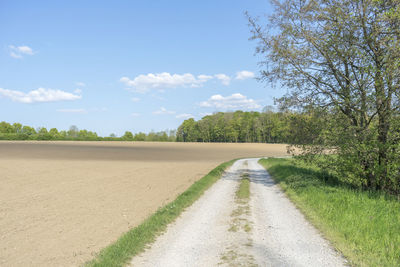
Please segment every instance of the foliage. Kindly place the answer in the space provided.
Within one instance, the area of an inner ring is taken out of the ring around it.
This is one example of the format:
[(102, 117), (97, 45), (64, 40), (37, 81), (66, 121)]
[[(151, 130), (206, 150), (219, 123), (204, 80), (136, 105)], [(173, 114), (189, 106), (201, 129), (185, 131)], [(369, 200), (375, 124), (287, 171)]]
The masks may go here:
[[(219, 112), (212, 115), (205, 116), (200, 120), (196, 122), (193, 118), (184, 121), (179, 127), (177, 131), (177, 141), (184, 142), (250, 142), (273, 143), (290, 143), (294, 139), (302, 138), (303, 142), (308, 142), (308, 140), (313, 140), (313, 131), (307, 131), (307, 123), (310, 124), (314, 115), (308, 112), (304, 113), (286, 112), (278, 112), (266, 111), (261, 113), (257, 112), (249, 112), (238, 111), (234, 112)], [(306, 119), (308, 121), (302, 124)]]
[(134, 135), (128, 131), (121, 137), (116, 137), (114, 133), (108, 137), (104, 137), (98, 136), (96, 132), (89, 131), (84, 129), (80, 131), (76, 125), (72, 125), (67, 132), (64, 130), (60, 131), (56, 128), (52, 128), (48, 131), (45, 127), (41, 127), (35, 130), (33, 127), (27, 126), (23, 126), (22, 124), (18, 123), (11, 124), (3, 121), (4, 122), (0, 122), (0, 140), (65, 140), (88, 141), (164, 141), (168, 141), (170, 142), (175, 141), (175, 135), (176, 131), (169, 131), (151, 132), (147, 134), (143, 133), (138, 133)]
[(314, 130), (317, 135), (317, 146), (309, 141), (309, 147), (304, 145), (304, 139), (293, 143), (300, 144), (307, 154), (316, 155), (327, 149), (334, 148), (337, 155), (335, 164), (337, 173), (359, 183), (366, 188), (381, 189), (396, 194), (400, 193), (400, 130), (399, 126), (400, 106), (400, 0), (365, 0), (272, 0), (275, 10), (266, 26), (262, 26), (258, 20), (248, 17), (254, 40), (260, 41), (256, 51), (266, 58), (261, 64), (264, 68), (261, 73), (261, 80), (279, 84), (289, 89), (288, 95), (280, 99), (282, 105), (300, 110), (305, 108), (324, 109), (328, 116), (329, 122), (321, 125), (316, 124)]
[(355, 266), (400, 266), (400, 202), (394, 197), (382, 192), (357, 190), (347, 184), (347, 177), (333, 176), (315, 165), (289, 159), (278, 159), (270, 158), (260, 160), (261, 164), (266, 167), (275, 180), (291, 199), (302, 211), (311, 222), (319, 228), (322, 232), (345, 257)]

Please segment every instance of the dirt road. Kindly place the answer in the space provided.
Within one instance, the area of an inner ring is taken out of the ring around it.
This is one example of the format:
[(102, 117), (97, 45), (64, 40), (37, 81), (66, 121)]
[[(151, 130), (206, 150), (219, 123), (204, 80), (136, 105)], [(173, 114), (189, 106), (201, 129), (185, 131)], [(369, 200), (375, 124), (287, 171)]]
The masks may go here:
[[(220, 180), (186, 211), (168, 229), (166, 233), (159, 237), (152, 247), (132, 260), (131, 266), (281, 266), (344, 266), (346, 262), (340, 255), (331, 248), (328, 242), (321, 237), (317, 230), (306, 221), (303, 216), (285, 196), (276, 184), (275, 185), (263, 167), (257, 163), (258, 159), (238, 160), (229, 170), (224, 177)], [(250, 177), (250, 200), (246, 203), (235, 201), (235, 193), (242, 173), (248, 173)]]

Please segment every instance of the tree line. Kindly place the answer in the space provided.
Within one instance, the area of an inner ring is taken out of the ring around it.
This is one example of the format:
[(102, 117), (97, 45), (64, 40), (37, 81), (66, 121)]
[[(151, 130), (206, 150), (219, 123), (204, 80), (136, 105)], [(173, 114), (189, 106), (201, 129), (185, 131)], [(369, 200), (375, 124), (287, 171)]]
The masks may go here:
[[(298, 127), (299, 121), (305, 121), (308, 115), (289, 111), (280, 112), (276, 112), (267, 109), (263, 112), (247, 112), (243, 111), (227, 112), (219, 112), (212, 115), (208, 115), (197, 121), (192, 118), (184, 121), (178, 128), (176, 138), (178, 142), (224, 142), (241, 143), (245, 142), (266, 143), (290, 143), (295, 139), (300, 139), (296, 137), (300, 130)], [(303, 142), (312, 141), (303, 134)]]
[(67, 130), (59, 130), (55, 128), (48, 129), (44, 127), (36, 128), (18, 123), (11, 124), (4, 121), (0, 122), (0, 140), (64, 140), (87, 141), (153, 141), (168, 142), (175, 141), (175, 131), (162, 131), (145, 133), (141, 132), (134, 134), (128, 130), (121, 137), (117, 137), (114, 133), (109, 136), (105, 137), (99, 136), (96, 132), (83, 129), (79, 130), (77, 126), (72, 126)]

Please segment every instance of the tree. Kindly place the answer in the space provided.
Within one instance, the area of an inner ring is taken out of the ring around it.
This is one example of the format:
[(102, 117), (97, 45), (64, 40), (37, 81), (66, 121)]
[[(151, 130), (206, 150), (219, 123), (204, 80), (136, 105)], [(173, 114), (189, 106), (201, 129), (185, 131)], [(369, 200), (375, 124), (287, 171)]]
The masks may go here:
[(77, 138), (79, 133), (79, 130), (77, 126), (74, 125), (70, 126), (70, 127), (67, 133), (68, 135), (68, 137), (73, 138)]
[(29, 126), (23, 126), (22, 131), (22, 133), (28, 135), (28, 136), (36, 134), (36, 132), (34, 128)]
[(39, 133), (37, 134), (43, 135), (48, 134), (48, 132), (46, 128), (44, 127), (39, 127), (37, 132)]
[(49, 133), (48, 130), (44, 127), (39, 127), (37, 130), (38, 135), (37, 138), (39, 140), (48, 140), (52, 139), (52, 137)]
[(254, 39), (259, 41), (256, 51), (265, 57), (261, 74), (261, 79), (272, 83), (277, 82), (290, 90), (289, 94), (280, 100), (281, 104), (297, 108), (314, 107), (335, 114), (334, 118), (335, 122), (330, 129), (333, 136), (320, 139), (318, 146), (314, 145), (302, 148), (307, 152), (320, 153), (327, 148), (335, 148), (338, 154), (337, 169), (342, 175), (348, 176), (369, 188), (382, 189), (393, 192), (400, 192), (399, 155), (399, 129), (396, 123), (399, 118), (400, 77), (399, 73), (400, 59), (399, 30), (399, 0), (287, 0), (283, 1), (273, 0), (274, 11), (266, 27), (262, 26), (258, 20), (248, 17)]
[(13, 133), (14, 131), (14, 130), (11, 124), (8, 123), (4, 121), (3, 121), (1, 122), (0, 123), (0, 133), (8, 133), (6, 134)]
[(132, 132), (128, 131), (126, 131), (124, 135), (122, 137), (123, 140), (131, 141), (133, 140), (133, 136)]
[(136, 133), (134, 137), (134, 141), (145, 141), (146, 139), (146, 134), (141, 132), (137, 133)]
[(22, 131), (22, 124), (20, 123), (14, 123), (13, 126), (14, 132), (18, 134), (20, 134)]
[(188, 142), (196, 142), (198, 138), (199, 133), (198, 132), (197, 125), (194, 119), (192, 118), (185, 120), (179, 128), (178, 127), (177, 134), (179, 141)]
[(52, 138), (53, 139), (58, 139), (60, 136), (58, 130), (56, 128), (52, 128), (49, 130), (49, 134)]

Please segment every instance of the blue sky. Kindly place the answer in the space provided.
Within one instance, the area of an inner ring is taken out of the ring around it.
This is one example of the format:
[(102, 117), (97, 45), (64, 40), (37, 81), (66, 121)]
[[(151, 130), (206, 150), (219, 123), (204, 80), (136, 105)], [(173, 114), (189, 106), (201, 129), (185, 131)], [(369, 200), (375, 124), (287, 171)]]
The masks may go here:
[(256, 42), (248, 40), (250, 33), (244, 13), (246, 11), (255, 16), (269, 13), (268, 1), (259, 0), (215, 1), (8, 1), (2, 0), (0, 4), (0, 106), (1, 120), (39, 127), (67, 129), (72, 125), (94, 131), (104, 136), (114, 133), (121, 136), (126, 130), (133, 132), (172, 129), (176, 129), (185, 118), (192, 117), (196, 119), (213, 112), (239, 109), (260, 111), (264, 106), (273, 104), (273, 97), (282, 96), (282, 91), (257, 81), (253, 76), (258, 76), (260, 58), (254, 55)]

